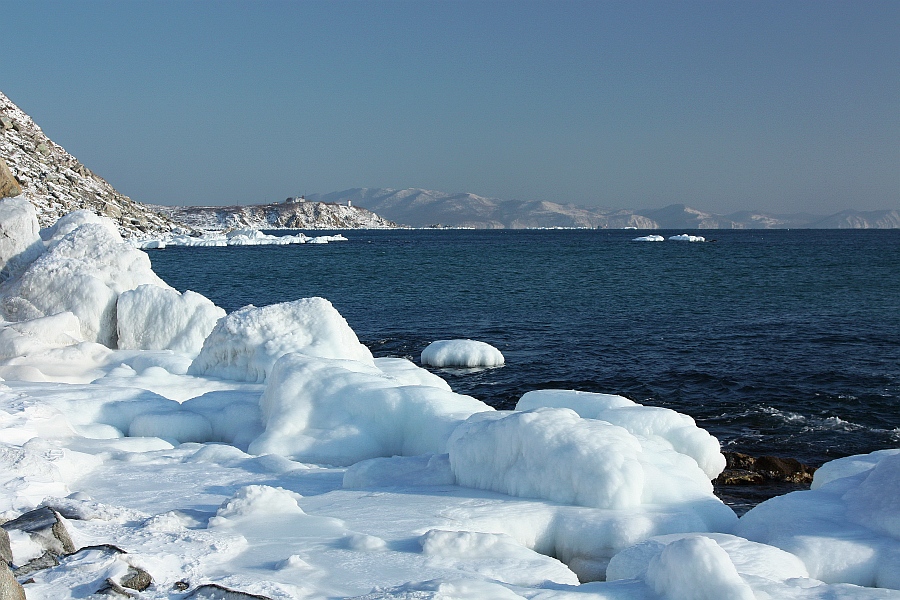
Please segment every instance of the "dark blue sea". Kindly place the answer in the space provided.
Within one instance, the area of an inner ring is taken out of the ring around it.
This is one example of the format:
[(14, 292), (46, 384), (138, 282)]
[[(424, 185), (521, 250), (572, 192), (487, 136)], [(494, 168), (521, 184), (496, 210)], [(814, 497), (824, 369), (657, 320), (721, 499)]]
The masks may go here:
[[(631, 241), (646, 232), (619, 230), (360, 230), (340, 232), (350, 241), (318, 245), (164, 249), (149, 251), (155, 271), (175, 288), (200, 292), (228, 311), (318, 295), (329, 299), (376, 356), (405, 356), (417, 362), (422, 348), (436, 339), (467, 338), (488, 342), (502, 350), (508, 364), (498, 369), (441, 371), (455, 391), (472, 395), (497, 408), (512, 408), (523, 393), (533, 389), (560, 388), (620, 394), (644, 404), (668, 407), (690, 415), (721, 441), (724, 450), (792, 457), (814, 466), (841, 456), (900, 446), (900, 230), (725, 230), (688, 232), (707, 237), (707, 243)], [(683, 231), (659, 232), (666, 237)]]

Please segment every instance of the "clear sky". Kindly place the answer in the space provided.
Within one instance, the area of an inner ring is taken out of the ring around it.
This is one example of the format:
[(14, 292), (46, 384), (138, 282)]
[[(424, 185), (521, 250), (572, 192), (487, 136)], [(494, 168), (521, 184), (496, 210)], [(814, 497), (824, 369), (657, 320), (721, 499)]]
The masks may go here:
[(546, 200), (607, 207), (654, 208), (677, 202), (720, 213), (746, 209), (827, 214), (846, 209), (900, 209), (900, 3), (896, 1), (541, 1), (165, 1), (63, 2), (0, 0), (4, 36), (0, 52), (0, 89), (38, 122), (47, 134), (124, 193), (139, 201), (166, 204), (225, 204), (279, 201), (290, 195), (332, 192), (353, 187), (417, 187), (521, 200)]

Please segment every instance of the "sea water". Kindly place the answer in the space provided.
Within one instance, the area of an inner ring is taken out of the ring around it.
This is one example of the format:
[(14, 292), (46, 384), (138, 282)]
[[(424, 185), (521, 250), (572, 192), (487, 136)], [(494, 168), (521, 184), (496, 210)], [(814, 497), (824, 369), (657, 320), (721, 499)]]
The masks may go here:
[[(620, 230), (360, 230), (341, 232), (349, 241), (316, 245), (163, 249), (149, 251), (155, 271), (175, 288), (200, 292), (228, 311), (318, 295), (329, 299), (376, 356), (403, 356), (418, 362), (423, 347), (437, 339), (469, 338), (493, 344), (505, 354), (506, 366), (482, 370), (438, 370), (457, 392), (472, 395), (497, 408), (508, 409), (528, 390), (555, 388), (621, 394), (639, 403), (671, 408), (691, 416), (721, 441), (724, 450), (792, 457), (815, 466), (833, 458), (900, 445), (900, 230), (719, 230), (688, 233), (706, 236), (706, 243), (632, 241), (644, 232)], [(665, 238), (683, 231), (660, 232)]]

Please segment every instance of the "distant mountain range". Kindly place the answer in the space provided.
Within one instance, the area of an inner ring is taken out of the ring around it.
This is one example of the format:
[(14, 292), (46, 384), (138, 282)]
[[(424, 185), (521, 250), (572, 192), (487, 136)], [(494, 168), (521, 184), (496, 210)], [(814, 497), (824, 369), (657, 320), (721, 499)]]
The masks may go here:
[(868, 211), (847, 210), (830, 216), (806, 214), (779, 214), (745, 211), (722, 215), (707, 213), (678, 203), (659, 209), (640, 210), (591, 208), (545, 201), (525, 201), (488, 198), (469, 193), (450, 193), (414, 188), (400, 190), (377, 188), (356, 188), (339, 192), (309, 195), (307, 200), (364, 207), (391, 221), (414, 227), (529, 228), (573, 227), (590, 228), (685, 229), (758, 229), (793, 228), (900, 228), (900, 210)]

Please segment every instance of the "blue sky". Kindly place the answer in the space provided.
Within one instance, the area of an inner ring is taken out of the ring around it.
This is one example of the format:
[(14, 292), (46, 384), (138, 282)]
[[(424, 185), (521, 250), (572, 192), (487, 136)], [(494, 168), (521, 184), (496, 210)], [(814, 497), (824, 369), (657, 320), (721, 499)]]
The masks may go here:
[(4, 35), (0, 64), (0, 89), (38, 122), (47, 134), (124, 193), (139, 201), (166, 204), (222, 204), (271, 202), (302, 193), (324, 193), (355, 187), (417, 187), (522, 200), (547, 200), (608, 207), (654, 208), (677, 202), (720, 213), (746, 209), (827, 214), (847, 208), (873, 210), (900, 206), (900, 1), (805, 2), (423, 1), (234, 2), (224, 1), (25, 2), (0, 0)]

